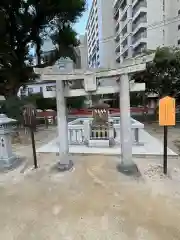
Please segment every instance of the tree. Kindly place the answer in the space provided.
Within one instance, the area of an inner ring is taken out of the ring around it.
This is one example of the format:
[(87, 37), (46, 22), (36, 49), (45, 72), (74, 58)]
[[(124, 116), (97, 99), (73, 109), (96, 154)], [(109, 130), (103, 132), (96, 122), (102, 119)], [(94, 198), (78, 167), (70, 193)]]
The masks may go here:
[(86, 98), (85, 96), (77, 96), (79, 97), (75, 97), (67, 98), (67, 103), (66, 103), (68, 108), (70, 108), (79, 109), (84, 107), (84, 103)]
[(178, 99), (180, 95), (180, 49), (178, 48), (172, 48), (165, 47), (161, 48), (158, 48), (155, 53), (155, 56), (153, 62), (147, 64), (147, 69), (143, 72), (138, 73), (133, 76), (133, 79), (137, 82), (145, 82), (146, 86), (146, 93), (155, 93), (159, 95), (159, 97), (166, 95), (174, 96)]
[[(76, 33), (73, 29), (73, 25), (82, 14), (85, 9), (85, 0), (1, 0), (0, 3), (0, 80), (0, 94), (8, 98), (17, 95), (20, 86), (25, 85), (28, 81), (36, 78), (37, 76), (34, 72), (33, 68), (35, 67), (42, 68), (54, 65), (57, 60), (61, 57), (69, 57), (75, 61), (76, 57), (76, 53), (75, 48), (79, 43), (76, 37)], [(45, 39), (50, 39), (54, 46), (54, 50), (44, 53), (42, 51), (42, 46)], [(37, 63), (33, 66), (33, 58), (29, 51), (34, 47), (37, 57)]]

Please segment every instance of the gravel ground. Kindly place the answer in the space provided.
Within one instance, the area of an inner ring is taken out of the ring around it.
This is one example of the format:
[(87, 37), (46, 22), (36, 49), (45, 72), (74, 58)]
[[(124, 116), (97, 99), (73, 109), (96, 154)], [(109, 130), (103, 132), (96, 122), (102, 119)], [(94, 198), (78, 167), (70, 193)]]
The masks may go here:
[[(63, 173), (59, 173), (53, 167), (59, 158), (53, 154), (38, 154), (38, 162), (40, 167), (36, 170), (32, 170), (32, 151), (30, 146), (27, 144), (15, 144), (14, 147), (18, 155), (26, 159), (20, 167), (10, 172), (0, 174), (0, 192), (1, 196), (0, 213), (0, 239), (7, 240), (57, 240), (61, 239), (64, 240), (87, 240), (107, 240), (111, 239), (132, 240), (180, 240), (180, 230), (179, 226), (180, 218), (180, 171), (179, 160), (175, 161), (169, 161), (169, 169), (168, 176), (163, 175), (159, 159), (134, 159), (139, 169), (141, 176), (137, 178), (132, 177), (128, 177), (118, 172), (116, 168), (117, 164), (120, 160), (118, 157), (100, 156), (73, 156), (74, 164), (74, 168), (71, 172)], [(36, 134), (37, 147), (56, 136), (55, 129), (51, 128)], [(174, 150), (178, 150), (179, 128), (169, 130), (169, 145), (172, 145)], [(162, 138), (162, 129), (153, 124), (153, 126), (147, 125), (146, 128), (152, 134), (160, 139)]]

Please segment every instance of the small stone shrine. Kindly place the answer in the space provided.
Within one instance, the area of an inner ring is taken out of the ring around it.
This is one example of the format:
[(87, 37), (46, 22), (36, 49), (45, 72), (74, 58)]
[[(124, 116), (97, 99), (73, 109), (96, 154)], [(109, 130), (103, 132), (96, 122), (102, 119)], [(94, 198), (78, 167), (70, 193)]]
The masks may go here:
[(113, 121), (112, 123), (109, 119), (109, 105), (105, 103), (101, 102), (100, 102), (93, 107), (92, 108), (93, 119), (90, 125), (90, 135), (89, 146), (93, 147), (97, 146), (98, 147), (105, 147), (114, 145), (115, 132), (113, 126)]

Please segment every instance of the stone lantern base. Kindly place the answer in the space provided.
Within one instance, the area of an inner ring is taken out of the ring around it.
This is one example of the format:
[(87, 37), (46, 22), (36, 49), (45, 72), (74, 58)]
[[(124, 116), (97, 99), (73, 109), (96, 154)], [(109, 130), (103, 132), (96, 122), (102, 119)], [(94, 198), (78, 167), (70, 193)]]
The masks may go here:
[(11, 157), (7, 159), (0, 159), (0, 171), (12, 170), (19, 166), (21, 164), (22, 160), (23, 159), (21, 159), (14, 155), (14, 156)]

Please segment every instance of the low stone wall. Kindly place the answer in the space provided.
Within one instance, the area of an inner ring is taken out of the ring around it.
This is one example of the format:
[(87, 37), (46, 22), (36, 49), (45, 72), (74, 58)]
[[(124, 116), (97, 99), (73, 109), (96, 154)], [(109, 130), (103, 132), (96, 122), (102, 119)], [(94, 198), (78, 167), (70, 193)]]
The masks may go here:
[[(72, 145), (81, 145), (86, 144), (87, 139), (86, 138), (87, 132), (89, 132), (89, 141), (90, 139), (90, 128), (89, 124), (92, 120), (94, 118), (78, 118), (68, 123), (68, 130), (69, 144)], [(144, 129), (144, 124), (143, 124), (136, 120), (132, 118), (131, 117), (132, 127), (132, 140), (134, 145), (144, 144), (141, 141), (140, 134), (140, 130), (143, 129)], [(109, 120), (113, 121), (113, 124), (116, 134), (115, 142), (118, 144), (121, 142), (120, 135), (120, 117), (111, 117)], [(86, 121), (86, 125), (84, 124)]]

